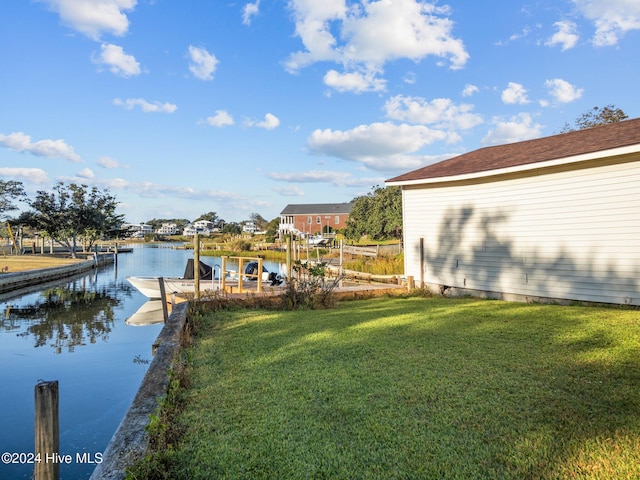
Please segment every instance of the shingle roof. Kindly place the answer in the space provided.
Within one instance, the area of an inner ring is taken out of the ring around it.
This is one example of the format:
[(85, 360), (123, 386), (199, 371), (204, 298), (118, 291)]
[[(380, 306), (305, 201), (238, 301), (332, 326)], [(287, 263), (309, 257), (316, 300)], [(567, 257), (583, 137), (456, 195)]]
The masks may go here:
[(427, 166), (387, 180), (387, 182), (402, 182), (470, 174), (536, 163), (638, 144), (640, 144), (640, 118), (537, 139), (502, 145), (482, 148), (432, 165)]
[(349, 214), (353, 207), (353, 203), (340, 203), (336, 204), (291, 204), (287, 205), (280, 215), (315, 215), (330, 214), (334, 215), (339, 214)]

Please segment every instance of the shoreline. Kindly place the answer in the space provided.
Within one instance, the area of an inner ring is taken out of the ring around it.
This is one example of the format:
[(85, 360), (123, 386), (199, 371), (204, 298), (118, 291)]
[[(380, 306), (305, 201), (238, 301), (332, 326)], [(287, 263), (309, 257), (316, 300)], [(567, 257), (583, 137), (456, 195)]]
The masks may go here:
[(0, 274), (0, 294), (12, 293), (21, 290), (59, 280), (79, 274), (107, 264), (114, 263), (115, 260), (113, 252), (108, 254), (100, 254), (91, 259), (76, 261), (77, 259), (69, 259), (74, 261), (63, 265), (46, 268), (23, 270)]

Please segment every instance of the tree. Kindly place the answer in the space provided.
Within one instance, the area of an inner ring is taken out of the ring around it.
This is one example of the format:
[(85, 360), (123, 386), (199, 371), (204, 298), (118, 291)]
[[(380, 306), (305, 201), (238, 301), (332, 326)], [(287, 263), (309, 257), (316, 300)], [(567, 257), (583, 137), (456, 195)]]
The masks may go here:
[(3, 220), (6, 218), (6, 212), (12, 211), (18, 208), (15, 204), (15, 202), (21, 200), (26, 197), (26, 195), (22, 183), (17, 181), (6, 181), (0, 180), (0, 219)]
[(92, 245), (97, 238), (115, 238), (120, 234), (124, 216), (115, 214), (117, 204), (116, 199), (108, 191), (100, 192), (95, 186), (90, 189), (85, 185), (72, 184), (65, 186), (63, 182), (58, 182), (54, 187), (52, 192), (38, 191), (34, 199), (29, 202), (32, 210), (27, 214), (31, 225), (65, 246), (75, 258), (78, 237), (83, 237)]
[(561, 131), (561, 133), (566, 133), (571, 131), (580, 130), (622, 121), (628, 118), (628, 115), (624, 113), (621, 109), (617, 108), (613, 105), (608, 105), (602, 108), (595, 107), (579, 116), (574, 122), (575, 128), (572, 128), (567, 122)]
[(252, 213), (250, 216), (250, 221), (253, 222), (256, 227), (259, 231), (262, 231), (266, 229), (269, 222), (259, 214), (257, 213)]
[(236, 235), (240, 235), (242, 232), (242, 227), (236, 222), (231, 222), (226, 224), (225, 224), (222, 230), (224, 234)]
[(267, 226), (266, 231), (265, 240), (268, 242), (274, 242), (278, 235), (279, 227), (281, 219), (280, 217), (276, 217), (270, 221)]
[(400, 239), (402, 235), (402, 197), (400, 187), (381, 187), (377, 186), (368, 194), (357, 198), (353, 200), (354, 205), (348, 219), (346, 233), (346, 237), (357, 239), (365, 235), (374, 240)]
[(209, 221), (215, 224), (219, 221), (218, 216), (216, 212), (209, 212), (199, 216), (199, 217), (194, 220), (194, 223), (200, 220), (204, 220)]

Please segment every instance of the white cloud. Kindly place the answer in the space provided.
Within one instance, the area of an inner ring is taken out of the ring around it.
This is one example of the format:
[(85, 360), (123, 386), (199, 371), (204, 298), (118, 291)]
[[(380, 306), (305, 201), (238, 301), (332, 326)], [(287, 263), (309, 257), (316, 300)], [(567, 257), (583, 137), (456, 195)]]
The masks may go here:
[(217, 127), (229, 126), (234, 124), (234, 121), (232, 117), (227, 111), (223, 110), (216, 110), (215, 115), (206, 118), (207, 123), (212, 126)]
[(397, 95), (389, 99), (384, 106), (387, 117), (396, 120), (409, 122), (417, 124), (429, 124), (450, 130), (455, 130), (459, 129), (466, 130), (483, 123), (482, 116), (470, 112), (475, 108), (470, 104), (455, 105), (450, 99), (440, 98), (429, 101), (420, 97), (416, 97)]
[(118, 160), (105, 156), (103, 156), (98, 159), (96, 163), (101, 167), (108, 169), (129, 168), (131, 168), (127, 165), (122, 165)]
[(545, 45), (550, 46), (561, 45), (561, 49), (564, 51), (572, 48), (577, 44), (579, 37), (576, 32), (577, 26), (574, 22), (568, 21), (559, 21), (553, 24), (559, 30), (545, 42)]
[(274, 180), (292, 183), (328, 183), (338, 187), (356, 187), (376, 185), (384, 182), (384, 177), (372, 178), (353, 178), (352, 174), (347, 172), (313, 170), (313, 171), (298, 172), (292, 173), (281, 173), (273, 172), (268, 174), (268, 177)]
[(38, 0), (48, 5), (50, 9), (58, 14), (63, 24), (85, 35), (93, 40), (99, 40), (103, 32), (118, 36), (122, 36), (128, 31), (129, 23), (128, 19), (124, 12), (133, 10), (138, 0)]
[(376, 72), (353, 72), (341, 74), (335, 70), (329, 70), (324, 77), (324, 83), (328, 86), (339, 92), (347, 92), (360, 93), (370, 91), (383, 91), (386, 87), (386, 81), (376, 77)]
[(274, 115), (270, 113), (267, 113), (264, 120), (260, 122), (256, 122), (251, 120), (246, 120), (245, 123), (246, 126), (253, 126), (270, 130), (277, 128), (280, 124), (280, 120)]
[(473, 95), (479, 91), (479, 89), (477, 86), (470, 84), (466, 84), (465, 87), (462, 92), (462, 96), (464, 97), (468, 97)]
[(274, 191), (279, 194), (283, 196), (289, 197), (290, 196), (302, 196), (304, 195), (304, 191), (298, 187), (296, 186), (285, 186), (283, 187), (274, 187), (273, 190)]
[(217, 66), (219, 62), (215, 56), (203, 48), (189, 46), (189, 56), (190, 60), (189, 69), (195, 77), (201, 80), (212, 80)]
[(10, 149), (20, 152), (27, 152), (37, 156), (52, 158), (60, 158), (76, 162), (80, 162), (81, 158), (75, 153), (73, 148), (65, 143), (63, 139), (53, 140), (48, 139), (32, 142), (31, 137), (21, 132), (15, 132), (8, 135), (0, 134), (0, 144)]
[[(293, 11), (296, 25), (296, 34), (302, 41), (304, 49), (290, 55), (285, 65), (288, 71), (295, 72), (316, 62), (329, 61), (344, 65), (346, 75), (352, 72), (380, 73), (386, 62), (404, 58), (418, 62), (429, 55), (448, 60), (452, 69), (463, 68), (469, 57), (462, 41), (452, 36), (453, 22), (447, 17), (450, 12), (448, 7), (441, 7), (418, 0), (366, 1), (347, 7), (344, 0), (329, 0), (318, 2), (307, 0), (290, 0), (289, 5)], [(338, 86), (344, 86), (345, 78), (340, 79), (334, 73), (328, 78), (338, 82)]]
[(542, 132), (543, 126), (539, 124), (534, 124), (532, 117), (526, 113), (522, 113), (507, 120), (496, 117), (492, 120), (495, 127), (489, 131), (482, 141), (482, 145), (493, 145), (510, 143), (540, 137)]
[(37, 168), (22, 168), (18, 167), (16, 168), (0, 167), (0, 177), (7, 178), (20, 179), (18, 180), (38, 184), (45, 184), (49, 183), (49, 178), (44, 170)]
[(611, 46), (616, 45), (622, 36), (628, 31), (640, 29), (640, 3), (636, 0), (573, 0), (576, 7), (586, 18), (594, 22), (596, 29), (592, 42), (597, 46)]
[(408, 84), (412, 85), (416, 83), (416, 74), (413, 72), (409, 72), (403, 77), (403, 81)]
[(502, 100), (505, 104), (524, 104), (529, 103), (527, 96), (527, 90), (520, 84), (512, 82), (509, 82), (507, 88), (503, 91), (501, 96)]
[(545, 81), (545, 85), (549, 90), (550, 95), (555, 98), (555, 100), (561, 103), (568, 103), (580, 99), (585, 89), (579, 89), (563, 79), (553, 79)]
[(120, 76), (127, 77), (139, 75), (141, 71), (140, 65), (133, 56), (125, 53), (122, 47), (111, 44), (101, 44), (101, 52), (99, 56), (95, 55), (91, 57), (94, 63), (107, 65), (112, 73)]
[(87, 179), (93, 179), (95, 176), (92, 170), (88, 168), (85, 168), (81, 170), (77, 172), (76, 171), (76, 176), (80, 178)]
[(150, 103), (145, 100), (140, 98), (123, 100), (117, 98), (113, 100), (113, 104), (124, 108), (128, 110), (132, 110), (136, 107), (140, 107), (144, 113), (174, 113), (177, 109), (177, 105), (166, 102), (163, 104), (159, 102)]
[(256, 16), (259, 12), (260, 0), (257, 0), (253, 3), (248, 3), (244, 6), (243, 11), (243, 21), (242, 23), (246, 25), (250, 25), (252, 17)]
[(441, 141), (449, 139), (448, 133), (421, 125), (394, 124), (389, 122), (359, 126), (347, 131), (325, 129), (313, 131), (307, 141), (308, 147), (312, 153), (332, 156), (361, 163), (370, 168), (378, 170), (389, 171), (399, 169), (416, 168), (422, 165), (424, 160), (421, 156), (411, 155), (423, 147), (436, 141)]

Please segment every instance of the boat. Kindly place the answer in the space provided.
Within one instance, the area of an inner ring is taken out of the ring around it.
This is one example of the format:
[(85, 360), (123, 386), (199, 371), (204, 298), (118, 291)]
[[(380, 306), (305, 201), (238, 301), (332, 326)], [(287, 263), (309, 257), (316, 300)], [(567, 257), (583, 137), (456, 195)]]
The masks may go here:
[[(194, 270), (194, 260), (189, 258), (183, 277), (135, 276), (131, 276), (127, 277), (128, 282), (132, 285), (145, 296), (151, 299), (157, 299), (162, 298), (160, 291), (160, 279), (163, 279), (165, 295), (169, 295), (173, 293), (183, 294), (186, 293), (194, 293), (195, 289)], [(216, 278), (214, 274), (214, 268), (200, 261), (199, 277), (200, 281), (200, 292), (214, 291), (218, 291), (222, 290), (222, 282), (220, 277)], [(283, 278), (274, 272), (269, 272), (263, 265), (262, 281), (268, 283), (273, 286), (279, 285), (283, 283)], [(258, 262), (251, 262), (246, 265), (243, 280), (248, 281), (257, 281)], [(237, 285), (232, 277), (229, 283), (225, 277), (226, 286)]]
[[(168, 295), (174, 293), (193, 293), (195, 290), (194, 267), (194, 259), (188, 259), (183, 277), (136, 276), (128, 276), (126, 280), (145, 296), (151, 299), (161, 299), (160, 284), (160, 279), (163, 279), (165, 294)], [(214, 277), (213, 268), (200, 260), (199, 265), (200, 292), (210, 290), (220, 290), (220, 281)]]
[(315, 246), (319, 247), (322, 246), (327, 246), (331, 243), (331, 239), (323, 237), (322, 235), (318, 234), (316, 235), (307, 237), (306, 241), (309, 246)]

